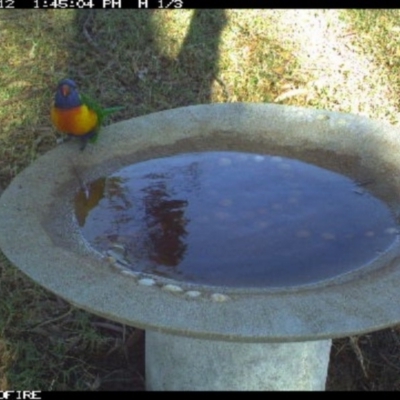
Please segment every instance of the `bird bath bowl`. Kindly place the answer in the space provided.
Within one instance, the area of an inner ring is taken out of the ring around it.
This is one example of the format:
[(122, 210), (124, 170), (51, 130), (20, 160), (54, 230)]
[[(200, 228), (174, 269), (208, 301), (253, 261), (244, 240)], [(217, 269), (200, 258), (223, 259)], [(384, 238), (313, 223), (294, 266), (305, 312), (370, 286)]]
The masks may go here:
[(114, 124), (104, 129), (97, 144), (81, 153), (73, 141), (50, 151), (17, 176), (0, 198), (0, 247), (9, 260), (35, 281), (78, 307), (110, 319), (146, 330), (146, 387), (155, 390), (213, 390), (324, 389), (332, 339), (380, 329), (399, 323), (400, 251), (398, 224), (400, 189), (400, 131), (395, 127), (353, 115), (277, 105), (236, 103), (193, 106), (156, 113)]

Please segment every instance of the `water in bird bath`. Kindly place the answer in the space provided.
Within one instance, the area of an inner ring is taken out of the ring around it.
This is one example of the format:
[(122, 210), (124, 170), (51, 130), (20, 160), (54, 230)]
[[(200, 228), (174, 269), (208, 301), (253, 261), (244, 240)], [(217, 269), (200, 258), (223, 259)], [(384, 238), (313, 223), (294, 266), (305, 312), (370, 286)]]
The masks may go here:
[(397, 224), (388, 207), (358, 184), (347, 177), (297, 160), (275, 156), (225, 151), (189, 153), (154, 159), (130, 165), (109, 176), (93, 181), (77, 194), (75, 203), (77, 220), (87, 241), (100, 252), (118, 257), (130, 269), (183, 281), (212, 285), (239, 287), (276, 287), (301, 285), (328, 279), (362, 267), (390, 246), (397, 232)]

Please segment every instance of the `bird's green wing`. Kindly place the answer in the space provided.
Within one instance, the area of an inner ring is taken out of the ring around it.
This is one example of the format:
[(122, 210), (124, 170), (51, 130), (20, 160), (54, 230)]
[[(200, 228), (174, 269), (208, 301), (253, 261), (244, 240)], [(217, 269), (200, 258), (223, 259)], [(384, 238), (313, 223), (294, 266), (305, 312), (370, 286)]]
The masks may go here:
[[(88, 96), (84, 94), (80, 94), (80, 97), (82, 101), (82, 103), (86, 105), (96, 113), (98, 117), (98, 126), (100, 130), (100, 128), (107, 117), (113, 113), (121, 110), (125, 108), (126, 107), (120, 106), (113, 107), (107, 108), (102, 108), (100, 104), (95, 100), (89, 96)], [(93, 138), (89, 141), (94, 142), (95, 142), (97, 138), (97, 134), (93, 136)]]

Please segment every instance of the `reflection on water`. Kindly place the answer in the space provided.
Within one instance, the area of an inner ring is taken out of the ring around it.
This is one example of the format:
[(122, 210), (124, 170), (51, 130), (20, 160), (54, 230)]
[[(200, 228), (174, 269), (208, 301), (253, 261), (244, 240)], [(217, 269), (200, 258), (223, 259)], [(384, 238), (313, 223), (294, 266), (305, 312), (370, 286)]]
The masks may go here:
[(76, 195), (76, 215), (83, 234), (92, 245), (100, 251), (117, 253), (131, 269), (198, 283), (235, 286), (289, 286), (319, 281), (356, 269), (377, 256), (392, 243), (397, 232), (397, 226), (389, 210), (381, 201), (364, 191), (348, 178), (306, 163), (281, 157), (232, 152), (204, 152), (185, 154), (133, 164), (108, 177), (94, 181)]
[(145, 234), (147, 243), (144, 247), (147, 251), (146, 257), (150, 260), (158, 264), (168, 266), (177, 266), (184, 256), (186, 249), (185, 237), (187, 236), (186, 225), (186, 221), (184, 215), (187, 201), (172, 198), (168, 193), (168, 188), (165, 182), (156, 181), (157, 183), (142, 190), (143, 194), (144, 213), (143, 218), (146, 228)]

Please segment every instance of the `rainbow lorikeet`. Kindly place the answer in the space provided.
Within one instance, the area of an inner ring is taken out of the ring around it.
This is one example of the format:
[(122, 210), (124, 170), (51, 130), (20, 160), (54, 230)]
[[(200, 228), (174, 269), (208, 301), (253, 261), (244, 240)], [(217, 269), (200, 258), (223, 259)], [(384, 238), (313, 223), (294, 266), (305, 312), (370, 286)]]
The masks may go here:
[(63, 79), (58, 84), (55, 96), (54, 102), (51, 108), (51, 119), (56, 129), (71, 136), (80, 138), (82, 142), (81, 151), (85, 148), (88, 140), (95, 142), (97, 138), (100, 128), (106, 117), (115, 112), (124, 108), (121, 107), (102, 108), (96, 101), (78, 92), (76, 83), (70, 79)]

